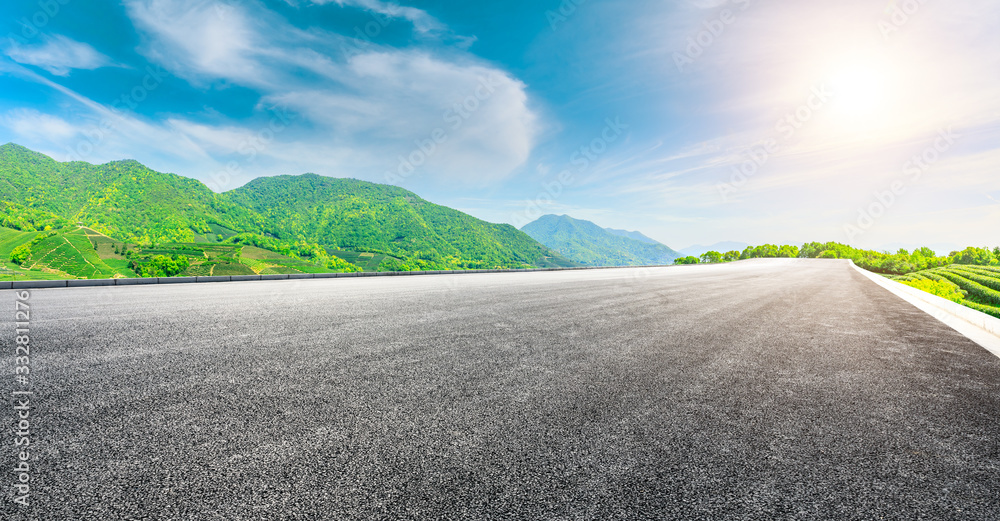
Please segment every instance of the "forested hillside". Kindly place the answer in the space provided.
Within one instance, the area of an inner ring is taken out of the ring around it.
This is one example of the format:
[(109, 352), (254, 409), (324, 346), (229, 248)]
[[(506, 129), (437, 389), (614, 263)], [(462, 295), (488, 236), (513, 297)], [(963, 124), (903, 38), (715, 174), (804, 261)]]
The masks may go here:
[[(219, 195), (198, 181), (173, 174), (156, 172), (135, 161), (117, 161), (97, 166), (82, 162), (62, 163), (15, 144), (0, 146), (0, 227), (22, 232), (52, 231), (64, 239), (35, 244), (44, 249), (57, 243), (76, 244), (76, 230), (84, 225), (94, 237), (99, 235), (121, 243), (121, 247), (137, 256), (128, 262), (147, 266), (164, 244), (195, 266), (203, 265), (201, 257), (215, 258), (200, 245), (223, 243), (273, 251), (292, 259), (308, 260), (317, 269), (354, 269), (342, 259), (363, 260), (369, 270), (463, 269), (505, 267), (566, 266), (575, 264), (510, 226), (487, 223), (463, 213), (425, 201), (413, 193), (394, 187), (348, 179), (333, 179), (310, 174), (259, 179), (242, 188)], [(86, 268), (87, 275), (50, 267), (45, 261), (31, 264), (69, 276), (88, 276), (109, 270)], [(81, 258), (59, 266), (86, 266), (89, 253), (81, 252)], [(239, 264), (238, 256), (224, 254), (224, 263)], [(137, 274), (143, 274), (142, 267), (132, 266)], [(368, 258), (381, 259), (372, 267)], [(361, 257), (365, 251), (379, 256)]]
[(97, 166), (82, 162), (59, 163), (46, 156), (16, 145), (0, 146), (0, 194), (4, 202), (19, 204), (32, 210), (48, 212), (73, 222), (79, 221), (102, 233), (123, 241), (147, 244), (166, 242), (195, 242), (199, 237), (212, 232), (209, 225), (214, 224), (235, 230), (260, 232), (268, 230), (268, 225), (256, 214), (230, 202), (226, 197), (213, 192), (199, 181), (176, 175), (156, 172), (135, 161), (117, 161)]
[(274, 225), (278, 236), (282, 238), (301, 237), (332, 248), (383, 253), (405, 259), (412, 269), (470, 269), (503, 267), (514, 268), (532, 266), (568, 266), (573, 264), (509, 225), (488, 223), (453, 209), (428, 202), (413, 193), (397, 187), (349, 179), (339, 179), (308, 174), (299, 176), (284, 176), (260, 178), (226, 194), (232, 201), (258, 212)]

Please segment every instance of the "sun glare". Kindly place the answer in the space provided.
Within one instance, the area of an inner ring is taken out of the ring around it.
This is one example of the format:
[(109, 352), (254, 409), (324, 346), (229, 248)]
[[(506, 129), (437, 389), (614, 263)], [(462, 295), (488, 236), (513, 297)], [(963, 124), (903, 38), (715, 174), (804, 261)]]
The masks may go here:
[(831, 112), (842, 125), (860, 127), (855, 130), (881, 126), (889, 116), (891, 101), (890, 90), (890, 71), (885, 65), (870, 61), (859, 61), (835, 68), (830, 77), (829, 87), (832, 92)]

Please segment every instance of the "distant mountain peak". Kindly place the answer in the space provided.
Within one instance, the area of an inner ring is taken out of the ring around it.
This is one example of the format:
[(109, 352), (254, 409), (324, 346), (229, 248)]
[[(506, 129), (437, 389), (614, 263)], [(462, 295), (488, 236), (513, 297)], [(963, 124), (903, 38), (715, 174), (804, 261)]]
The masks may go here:
[(18, 144), (11, 142), (0, 146), (0, 158), (9, 160), (11, 159), (24, 160), (29, 158), (38, 161), (55, 163), (56, 161), (43, 153), (37, 152)]
[(632, 231), (609, 228), (605, 228), (605, 230), (611, 233), (650, 244), (660, 244), (659, 242), (637, 231)]
[(590, 221), (575, 219), (569, 215), (545, 215), (521, 228), (529, 236), (573, 260), (584, 264), (596, 266), (613, 266), (669, 264), (680, 255), (674, 250), (639, 233), (606, 229)]

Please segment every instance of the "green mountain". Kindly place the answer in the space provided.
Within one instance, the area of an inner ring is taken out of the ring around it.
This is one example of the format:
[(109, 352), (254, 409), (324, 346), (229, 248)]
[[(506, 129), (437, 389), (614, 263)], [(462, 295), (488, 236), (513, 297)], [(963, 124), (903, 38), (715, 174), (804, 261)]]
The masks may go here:
[(510, 225), (489, 223), (450, 208), (431, 203), (404, 189), (351, 179), (342, 179), (307, 174), (299, 176), (281, 176), (255, 179), (246, 185), (226, 193), (230, 200), (259, 213), (274, 226), (277, 237), (284, 239), (300, 238), (332, 248), (382, 253), (407, 260), (411, 267), (421, 269), (475, 269), (501, 267), (554, 266), (570, 266), (574, 264)]
[(666, 246), (655, 241), (633, 238), (636, 232), (626, 232), (619, 230), (608, 230), (588, 221), (574, 219), (568, 216), (545, 215), (535, 221), (524, 226), (521, 230), (536, 240), (557, 251), (574, 261), (587, 265), (598, 266), (662, 265), (671, 263), (680, 256), (677, 252)]
[(658, 242), (646, 236), (640, 232), (636, 231), (631, 231), (616, 229), (609, 228), (605, 228), (605, 230), (613, 234), (625, 237), (649, 244), (658, 244)]
[[(243, 273), (240, 263), (253, 268), (253, 273), (295, 265), (294, 271), (355, 269), (342, 259), (361, 262), (369, 270), (453, 269), (576, 265), (511, 226), (488, 223), (463, 213), (425, 201), (413, 193), (395, 187), (348, 179), (332, 179), (311, 174), (257, 179), (243, 187), (219, 195), (198, 181), (173, 174), (156, 172), (135, 161), (117, 161), (101, 165), (79, 162), (61, 163), (15, 144), (0, 145), (0, 227), (20, 234), (8, 234), (9, 244), (33, 242), (35, 256), (24, 257), (25, 245), (17, 259), (55, 275), (81, 276), (65, 266), (88, 266), (88, 273), (166, 273), (180, 270)], [(77, 251), (89, 240), (94, 248), (105, 247), (103, 261), (115, 268), (110, 271), (92, 261), (90, 252)], [(154, 268), (135, 265), (152, 262), (157, 255), (179, 263), (175, 266), (160, 258)], [(0, 269), (15, 269), (23, 264), (5, 263)], [(223, 243), (234, 246), (220, 249), (209, 245)], [(264, 250), (278, 254), (274, 259), (259, 252)]]
[(210, 223), (234, 230), (256, 231), (268, 229), (267, 223), (258, 215), (229, 201), (226, 197), (214, 193), (199, 181), (176, 175), (156, 172), (135, 161), (118, 161), (97, 165), (81, 162), (60, 163), (44, 155), (14, 144), (0, 145), (0, 197), (5, 202), (21, 205), (32, 210), (47, 212), (74, 222), (78, 221), (101, 233), (124, 241), (145, 244), (168, 242), (192, 242), (211, 231)]

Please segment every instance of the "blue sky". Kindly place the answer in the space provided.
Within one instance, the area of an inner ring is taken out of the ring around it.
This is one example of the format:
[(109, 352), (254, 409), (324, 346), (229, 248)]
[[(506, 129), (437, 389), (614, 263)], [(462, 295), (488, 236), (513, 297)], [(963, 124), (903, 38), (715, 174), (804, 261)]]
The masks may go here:
[(18, 1), (0, 7), (6, 38), (0, 40), (0, 142), (15, 142), (64, 160), (106, 161), (132, 157), (155, 169), (197, 178), (219, 192), (232, 189), (258, 176), (310, 172), (400, 185), (426, 198), (492, 221), (521, 225), (544, 213), (564, 213), (615, 228), (637, 229), (675, 248), (731, 240), (755, 243), (830, 239), (862, 246), (1000, 244), (1000, 6), (988, 0), (799, 2), (742, 0), (634, 1), (569, 0), (561, 1), (206, 0)]

